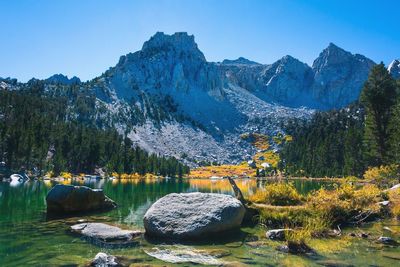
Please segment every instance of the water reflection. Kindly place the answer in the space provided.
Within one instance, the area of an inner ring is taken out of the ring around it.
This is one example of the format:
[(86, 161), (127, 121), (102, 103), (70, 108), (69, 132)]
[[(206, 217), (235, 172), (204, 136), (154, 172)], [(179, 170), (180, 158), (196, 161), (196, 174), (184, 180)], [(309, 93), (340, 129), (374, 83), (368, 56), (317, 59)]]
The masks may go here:
[[(118, 209), (88, 216), (89, 220), (119, 224), (132, 228), (142, 228), (142, 218), (149, 206), (162, 196), (174, 192), (190, 192), (195, 191), (233, 194), (228, 180), (182, 179), (169, 179), (106, 180), (88, 179), (69, 179), (56, 181), (34, 181), (22, 183), (14, 187), (8, 182), (0, 182), (0, 266), (52, 266), (84, 264), (101, 250), (98, 248), (68, 234), (66, 230), (70, 224), (76, 222), (77, 218), (47, 221), (45, 215), (46, 204), (45, 199), (48, 191), (57, 183), (84, 185), (94, 188), (102, 188), (109, 197), (118, 203)], [(220, 249), (233, 253), (226, 260), (236, 263), (245, 263), (250, 259), (258, 266), (265, 266), (266, 260), (272, 265), (279, 266), (299, 266), (299, 262), (305, 266), (316, 266), (316, 262), (310, 259), (280, 253), (275, 250), (276, 242), (272, 242), (262, 247), (253, 247), (237, 241), (227, 244), (206, 244), (199, 246), (193, 246), (194, 249)], [(394, 261), (376, 254), (383, 249), (373, 247), (369, 241), (361, 239), (350, 242), (345, 246), (337, 240), (323, 240), (315, 240), (311, 245), (322, 255), (328, 259), (344, 260), (355, 266), (366, 266), (372, 264), (383, 266), (392, 265)], [(162, 266), (166, 264), (153, 259), (145, 254), (142, 250), (154, 248), (154, 244), (143, 241), (140, 247), (120, 250), (104, 251), (113, 254), (141, 258), (147, 263)], [(325, 181), (307, 180), (293, 180), (294, 185), (300, 193), (305, 194), (322, 186), (329, 187), (333, 184)], [(251, 179), (236, 180), (238, 185), (245, 194), (249, 194), (271, 181), (259, 181)], [(250, 233), (251, 237), (257, 237), (264, 242), (265, 229), (255, 228), (242, 228), (246, 233)], [(398, 254), (399, 250), (395, 248), (385, 248), (385, 253)], [(332, 241), (343, 249), (336, 248), (332, 251)], [(400, 227), (390, 226), (396, 231), (400, 231)], [(383, 231), (381, 227), (372, 231)], [(187, 263), (183, 266), (193, 266)]]

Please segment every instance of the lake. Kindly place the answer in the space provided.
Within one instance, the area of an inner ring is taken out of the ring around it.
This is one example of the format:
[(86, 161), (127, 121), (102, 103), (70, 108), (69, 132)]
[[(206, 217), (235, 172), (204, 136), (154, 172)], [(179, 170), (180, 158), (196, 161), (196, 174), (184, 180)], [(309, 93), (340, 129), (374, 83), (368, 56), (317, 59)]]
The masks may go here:
[[(265, 231), (261, 226), (244, 228), (236, 235), (222, 240), (190, 244), (164, 244), (143, 239), (139, 246), (119, 249), (103, 249), (68, 233), (69, 226), (81, 218), (50, 220), (46, 218), (46, 206), (45, 199), (47, 192), (57, 183), (53, 181), (33, 181), (20, 184), (0, 183), (0, 266), (79, 266), (87, 263), (100, 251), (115, 255), (127, 256), (134, 262), (131, 266), (173, 266), (150, 256), (144, 252), (161, 251), (178, 254), (196, 255), (201, 252), (212, 254), (215, 250), (222, 251), (223, 257), (217, 259), (219, 263), (231, 266), (335, 266), (332, 264), (346, 264), (340, 266), (394, 266), (399, 263), (400, 249), (382, 246), (370, 240), (348, 237), (313, 240), (309, 243), (319, 254), (311, 258), (307, 257), (290, 255), (276, 251), (275, 247), (282, 243), (274, 241), (264, 239)], [(184, 179), (118, 180), (101, 180), (77, 179), (58, 182), (69, 184), (84, 185), (94, 188), (102, 188), (108, 196), (120, 205), (117, 209), (108, 212), (82, 217), (92, 221), (112, 223), (126, 228), (143, 229), (142, 218), (147, 209), (160, 197), (173, 192), (192, 192), (197, 191), (229, 194), (233, 193), (227, 180)], [(399, 234), (400, 228), (398, 222), (383, 221), (363, 226), (362, 230), (377, 234), (382, 233), (396, 237), (397, 234), (384, 233), (383, 226), (388, 226)], [(305, 194), (322, 186), (331, 187), (332, 183), (323, 181), (293, 180), (294, 185), (300, 193)], [(266, 182), (247, 179), (236, 181), (245, 195), (251, 193), (258, 187), (262, 187)], [(179, 266), (192, 266), (186, 263)]]

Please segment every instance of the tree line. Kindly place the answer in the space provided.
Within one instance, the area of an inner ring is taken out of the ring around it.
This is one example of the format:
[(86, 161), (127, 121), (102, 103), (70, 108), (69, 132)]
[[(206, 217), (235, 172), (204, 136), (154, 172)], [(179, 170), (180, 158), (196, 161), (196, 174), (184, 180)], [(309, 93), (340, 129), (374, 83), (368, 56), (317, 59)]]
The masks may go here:
[(394, 164), (398, 164), (400, 160), (400, 82), (395, 80), (386, 69), (382, 62), (372, 68), (368, 79), (364, 85), (359, 100), (345, 108), (326, 112), (317, 112), (310, 121), (298, 120), (289, 121), (284, 127), (288, 134), (293, 135), (293, 141), (285, 144), (281, 151), (280, 169), (291, 175), (318, 177), (349, 176), (349, 175), (361, 177), (367, 168), (371, 167)]
[[(36, 169), (43, 172), (51, 171), (56, 175), (64, 171), (75, 173), (93, 173), (96, 168), (105, 168), (107, 172), (130, 173), (137, 173), (141, 174), (150, 173), (172, 176), (181, 176), (189, 172), (189, 168), (173, 158), (150, 154), (138, 147), (134, 147), (130, 139), (120, 134), (112, 127), (99, 128), (95, 122), (89, 123), (89, 116), (81, 117), (87, 111), (81, 100), (71, 104), (68, 97), (56, 96), (49, 96), (42, 93), (42, 88), (37, 88), (38, 84), (33, 84), (21, 91), (14, 91), (0, 90), (0, 161), (4, 161), (8, 168), (19, 171), (22, 167), (27, 170)], [(83, 110), (71, 115), (71, 111)]]

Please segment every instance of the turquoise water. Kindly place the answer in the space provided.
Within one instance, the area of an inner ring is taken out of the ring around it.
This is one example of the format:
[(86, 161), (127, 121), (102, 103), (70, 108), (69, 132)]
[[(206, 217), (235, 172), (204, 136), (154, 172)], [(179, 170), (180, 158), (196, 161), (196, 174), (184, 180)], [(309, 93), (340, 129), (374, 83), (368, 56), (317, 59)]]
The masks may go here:
[[(312, 258), (289, 255), (275, 251), (280, 242), (269, 241), (264, 238), (265, 230), (258, 226), (253, 228), (243, 228), (240, 233), (223, 240), (191, 244), (163, 244), (143, 239), (138, 247), (119, 249), (102, 249), (68, 233), (69, 226), (82, 217), (54, 220), (47, 220), (46, 215), (45, 195), (56, 182), (35, 181), (12, 186), (5, 182), (0, 182), (0, 266), (82, 266), (88, 262), (100, 251), (120, 256), (124, 256), (135, 266), (169, 266), (174, 265), (154, 258), (145, 253), (157, 251), (172, 252), (179, 255), (214, 255), (215, 250), (223, 256), (207, 263), (229, 266), (330, 266), (341, 264), (360, 266), (394, 266), (399, 263), (400, 253), (399, 248), (386, 247), (369, 240), (348, 237), (333, 239), (314, 240), (309, 243), (319, 254)], [(108, 180), (83, 180), (63, 181), (63, 183), (82, 184), (95, 188), (103, 188), (106, 194), (120, 205), (117, 210), (84, 217), (90, 221), (111, 223), (129, 229), (143, 229), (142, 218), (149, 206), (160, 197), (172, 192), (185, 192), (196, 191), (232, 194), (229, 183), (225, 181), (213, 181), (196, 179), (188, 180), (171, 180), (112, 181)], [(380, 222), (363, 227), (362, 231), (368, 231), (376, 235), (384, 233), (383, 226), (389, 226), (395, 233), (387, 233), (398, 239), (400, 228), (397, 222)], [(331, 184), (306, 180), (299, 180), (293, 183), (302, 194)], [(251, 193), (259, 186), (263, 186), (263, 182), (252, 180), (242, 180), (237, 183), (245, 194)], [(185, 262), (179, 266), (192, 266)]]

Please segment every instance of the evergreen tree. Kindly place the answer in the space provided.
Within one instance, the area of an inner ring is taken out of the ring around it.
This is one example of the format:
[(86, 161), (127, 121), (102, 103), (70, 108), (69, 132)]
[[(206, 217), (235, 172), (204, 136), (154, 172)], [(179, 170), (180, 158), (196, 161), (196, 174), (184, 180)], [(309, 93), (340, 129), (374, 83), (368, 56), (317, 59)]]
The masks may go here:
[(396, 87), (396, 83), (385, 67), (383, 63), (382, 63), (373, 67), (367, 81), (364, 86), (361, 95), (361, 102), (364, 106), (366, 112), (364, 138), (364, 151), (366, 159), (369, 165), (375, 166), (387, 163), (389, 160), (388, 153), (390, 146), (390, 130), (389, 125), (394, 105), (395, 105), (397, 96)]
[[(151, 173), (175, 176), (181, 176), (189, 172), (189, 168), (173, 158), (167, 158), (151, 155), (138, 147), (134, 147), (130, 139), (122, 136), (114, 128), (99, 128), (94, 121), (91, 110), (94, 106), (90, 99), (80, 99), (76, 102), (63, 97), (50, 97), (43, 95), (43, 85), (40, 81), (32, 80), (24, 91), (0, 91), (0, 161), (5, 161), (8, 167), (18, 172), (22, 167), (30, 171), (34, 168), (45, 171), (52, 171), (56, 175), (63, 171), (67, 171), (75, 173), (92, 173), (96, 167), (106, 167), (107, 172), (130, 173), (136, 172), (140, 174)], [(67, 108), (79, 113), (71, 119), (67, 115)], [(79, 115), (80, 111), (87, 114)], [(67, 87), (73, 92), (74, 88)], [(74, 95), (69, 97), (74, 99)]]

